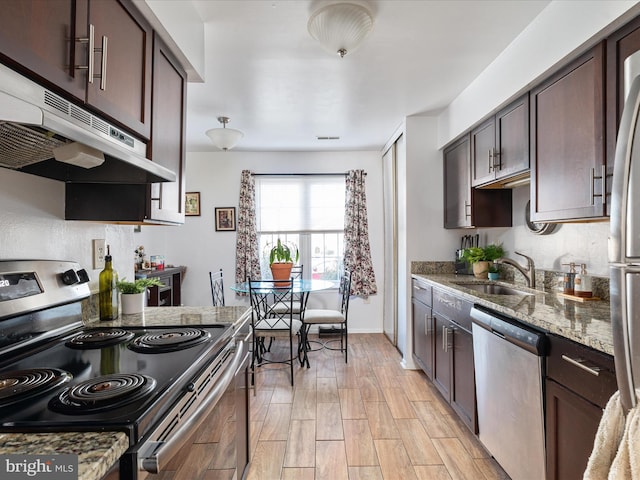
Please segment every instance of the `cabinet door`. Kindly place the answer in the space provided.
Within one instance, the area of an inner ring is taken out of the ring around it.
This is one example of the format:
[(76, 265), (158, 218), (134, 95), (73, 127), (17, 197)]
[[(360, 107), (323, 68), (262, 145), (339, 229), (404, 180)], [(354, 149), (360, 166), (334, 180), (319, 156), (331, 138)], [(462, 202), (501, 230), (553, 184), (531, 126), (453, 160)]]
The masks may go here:
[(490, 118), (471, 132), (472, 180), (472, 185), (477, 186), (491, 181), (495, 179), (494, 161), (496, 151), (495, 147), (496, 131), (496, 126), (495, 117)]
[(547, 379), (546, 384), (546, 440), (547, 462), (547, 480), (578, 480), (582, 479), (593, 444), (603, 410), (551, 380)]
[(477, 424), (474, 367), (473, 354), (473, 339), (472, 334), (463, 329), (458, 327), (453, 327), (449, 335), (453, 338), (452, 343), (452, 375), (451, 404), (465, 424), (471, 429), (473, 433), (477, 433)]
[(444, 150), (444, 188), (445, 192), (444, 207), (444, 228), (455, 228), (471, 226), (471, 194), (470, 171), (470, 137), (466, 134), (465, 136)]
[(495, 117), (496, 133), (496, 147), (494, 169), (497, 178), (507, 178), (529, 169), (529, 95), (527, 94), (518, 100), (499, 112)]
[(149, 217), (154, 220), (176, 223), (184, 223), (185, 146), (184, 141), (186, 102), (186, 75), (160, 39), (156, 36), (154, 40), (152, 109), (151, 160), (175, 172), (178, 178), (177, 182), (168, 182), (153, 184), (150, 188)]
[(1, 4), (2, 10), (0, 17), (0, 57), (4, 63), (26, 74), (35, 74), (40, 82), (46, 83), (51, 89), (59, 89), (85, 101), (86, 70), (76, 70), (73, 65), (86, 65), (88, 49), (87, 43), (74, 42), (77, 37), (87, 37), (87, 0), (3, 0)]
[[(94, 70), (99, 77), (87, 85), (87, 103), (103, 112), (122, 124), (136, 132), (144, 138), (149, 138), (151, 121), (152, 30), (141, 15), (132, 7), (130, 1), (106, 0), (92, 0), (89, 5), (89, 22), (95, 29), (95, 47), (104, 51), (94, 53)], [(107, 48), (104, 52), (105, 40)]]
[(451, 364), (452, 333), (451, 322), (447, 319), (436, 313), (433, 314), (434, 330), (434, 352), (433, 383), (449, 403), (451, 397), (451, 377), (452, 373)]
[(413, 340), (413, 351), (418, 363), (429, 379), (433, 379), (433, 320), (431, 308), (419, 301), (413, 298), (412, 304)]
[(531, 220), (536, 222), (593, 218), (605, 216), (605, 198), (602, 194), (602, 171), (605, 165), (604, 150), (604, 97), (603, 44), (599, 45), (531, 92)]

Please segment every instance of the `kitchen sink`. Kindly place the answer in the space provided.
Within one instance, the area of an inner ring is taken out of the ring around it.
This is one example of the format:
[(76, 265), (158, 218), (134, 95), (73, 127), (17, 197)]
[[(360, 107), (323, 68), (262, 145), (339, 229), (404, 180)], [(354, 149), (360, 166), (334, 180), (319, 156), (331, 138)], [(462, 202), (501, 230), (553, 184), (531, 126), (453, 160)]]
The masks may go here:
[(463, 282), (452, 282), (456, 285), (486, 294), (497, 295), (533, 295), (533, 293), (502, 285), (493, 283), (464, 282)]

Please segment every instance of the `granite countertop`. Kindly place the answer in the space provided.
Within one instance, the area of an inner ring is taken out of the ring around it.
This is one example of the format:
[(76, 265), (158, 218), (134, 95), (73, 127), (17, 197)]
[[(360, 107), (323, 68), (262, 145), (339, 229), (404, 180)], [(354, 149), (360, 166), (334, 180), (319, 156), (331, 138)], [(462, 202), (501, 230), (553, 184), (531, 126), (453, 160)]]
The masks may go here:
[[(53, 433), (0, 433), (0, 454), (78, 454), (79, 480), (97, 480), (103, 477), (128, 448), (129, 444), (127, 434), (120, 432), (57, 432)], [(122, 315), (116, 320), (108, 322), (101, 322), (94, 318), (87, 320), (85, 324), (92, 327), (133, 326), (154, 326), (201, 325), (217, 323), (236, 323), (240, 318), (250, 314), (249, 307), (235, 306), (231, 307), (147, 307), (144, 313), (133, 315)]]
[(519, 290), (529, 292), (533, 295), (499, 295), (485, 294), (465, 287), (456, 283), (482, 283), (488, 281), (465, 275), (445, 274), (412, 274), (414, 278), (426, 280), (435, 286), (456, 294), (472, 302), (489, 308), (546, 331), (569, 339), (613, 356), (613, 343), (610, 318), (610, 302), (596, 300), (580, 302), (563, 297), (554, 292), (534, 290), (500, 281), (492, 282), (513, 287)]

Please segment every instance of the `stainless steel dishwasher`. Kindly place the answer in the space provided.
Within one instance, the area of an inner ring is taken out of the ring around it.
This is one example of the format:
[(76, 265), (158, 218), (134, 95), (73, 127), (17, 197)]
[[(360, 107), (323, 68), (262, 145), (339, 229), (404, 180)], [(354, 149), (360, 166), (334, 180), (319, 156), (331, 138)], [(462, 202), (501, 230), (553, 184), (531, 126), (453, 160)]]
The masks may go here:
[(545, 480), (545, 447), (543, 393), (543, 373), (547, 342), (544, 334), (527, 327), (510, 318), (479, 306), (475, 306), (471, 311), (474, 353), (479, 439), (491, 454), (513, 480)]

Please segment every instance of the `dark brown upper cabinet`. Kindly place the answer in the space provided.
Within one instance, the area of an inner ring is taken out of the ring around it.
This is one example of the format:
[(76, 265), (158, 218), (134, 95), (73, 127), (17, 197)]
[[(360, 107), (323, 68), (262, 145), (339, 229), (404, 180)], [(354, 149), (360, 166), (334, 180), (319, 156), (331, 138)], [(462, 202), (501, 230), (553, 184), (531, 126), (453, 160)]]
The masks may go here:
[(143, 224), (184, 224), (185, 162), (185, 142), (186, 96), (187, 80), (185, 71), (157, 35), (154, 40), (153, 66), (152, 127), (148, 158), (177, 173), (177, 181), (152, 184), (137, 184), (131, 185), (70, 183), (66, 185), (66, 195), (65, 218), (69, 220), (85, 220)]
[(606, 180), (605, 139), (604, 41), (549, 78), (530, 92), (531, 200), (531, 220), (537, 222), (566, 221), (603, 218), (606, 214)]
[(617, 135), (624, 104), (624, 61), (632, 54), (640, 50), (640, 16), (617, 31), (607, 39), (606, 72), (607, 83), (606, 96), (606, 122), (607, 127), (606, 136), (606, 154), (608, 167), (613, 168)]
[(149, 139), (151, 126), (151, 93), (152, 29), (129, 0), (3, 0), (0, 18), (0, 58), (3, 62), (66, 97), (107, 116), (116, 123), (145, 139)]
[(468, 133), (446, 148), (443, 153), (444, 165), (444, 228), (494, 227), (510, 227), (512, 223), (512, 192), (508, 189), (482, 190), (471, 188), (471, 137)]
[(529, 97), (528, 93), (485, 121), (471, 132), (472, 164), (472, 186), (499, 187), (509, 181), (528, 176), (529, 166)]

